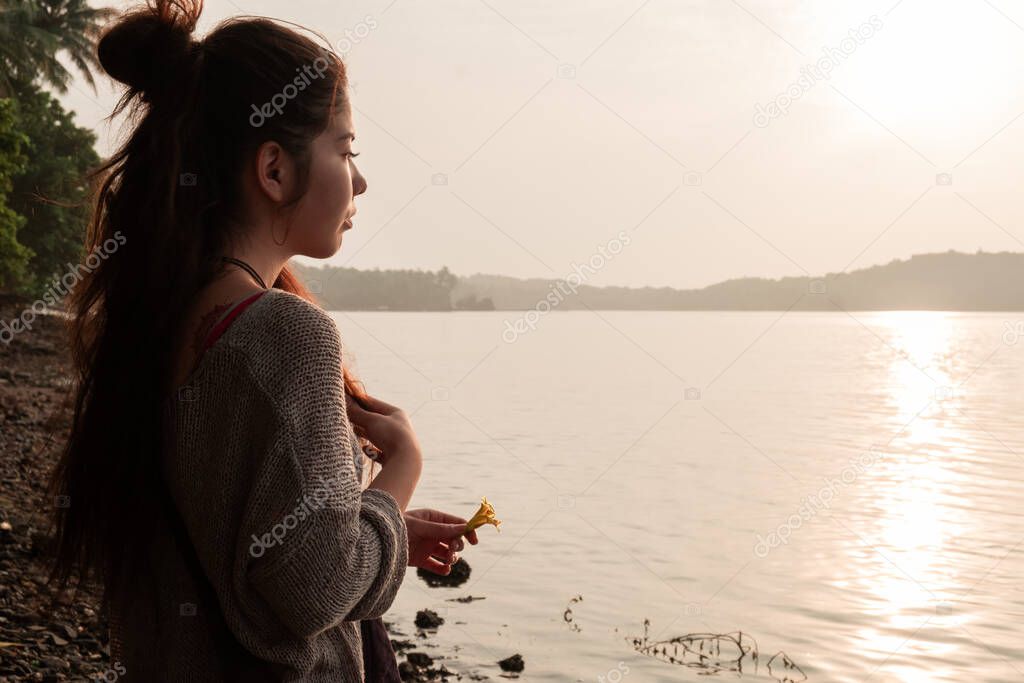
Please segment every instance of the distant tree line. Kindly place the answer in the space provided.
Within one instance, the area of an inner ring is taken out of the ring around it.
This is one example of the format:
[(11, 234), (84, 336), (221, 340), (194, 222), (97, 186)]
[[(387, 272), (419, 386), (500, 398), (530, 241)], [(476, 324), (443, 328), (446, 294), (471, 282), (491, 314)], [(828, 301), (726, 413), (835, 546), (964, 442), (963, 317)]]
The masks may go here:
[(816, 277), (752, 278), (733, 279), (698, 289), (604, 287), (582, 286), (572, 289), (555, 280), (518, 278), (481, 274), (458, 278), (445, 268), (436, 272), (413, 270), (357, 270), (349, 268), (298, 267), (326, 307), (336, 310), (527, 310), (542, 307), (546, 310), (794, 310), (813, 311), (900, 310), (1024, 311), (1024, 254), (1012, 252), (966, 254), (953, 251), (921, 255), (846, 273), (830, 273)]
[(900, 310), (1024, 311), (1024, 253), (1009, 252), (969, 254), (951, 251), (916, 255), (908, 259), (842, 273), (829, 273), (818, 276), (771, 279), (754, 277), (733, 279), (698, 289), (608, 287), (580, 286), (572, 291), (553, 280), (523, 279), (489, 275), (475, 275), (459, 279), (453, 295), (457, 297), (473, 296), (489, 298), (498, 310), (526, 310), (538, 307), (542, 301), (556, 301), (555, 310), (811, 310), (819, 311)]
[(299, 274), (324, 307), (333, 310), (447, 311), (456, 310), (493, 310), (493, 303), (488, 299), (481, 300), (473, 296), (463, 297), (453, 301), (452, 292), (459, 279), (445, 267), (438, 271), (410, 270), (362, 270), (340, 267), (313, 267), (294, 264)]

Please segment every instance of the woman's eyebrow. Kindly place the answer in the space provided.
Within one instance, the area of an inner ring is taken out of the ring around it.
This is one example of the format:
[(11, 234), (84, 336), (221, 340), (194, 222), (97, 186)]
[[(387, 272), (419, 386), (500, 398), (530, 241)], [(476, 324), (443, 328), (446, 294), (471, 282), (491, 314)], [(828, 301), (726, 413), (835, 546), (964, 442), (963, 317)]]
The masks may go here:
[(341, 141), (350, 138), (353, 142), (356, 138), (354, 134), (350, 132), (348, 132), (341, 134), (337, 139), (337, 141)]

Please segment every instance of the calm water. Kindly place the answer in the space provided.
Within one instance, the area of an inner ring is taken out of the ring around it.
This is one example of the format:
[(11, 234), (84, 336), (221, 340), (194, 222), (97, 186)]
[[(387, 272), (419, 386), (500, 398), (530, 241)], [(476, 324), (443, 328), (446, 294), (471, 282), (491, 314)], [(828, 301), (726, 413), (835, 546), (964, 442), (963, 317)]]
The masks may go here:
[[(459, 589), (429, 589), (411, 570), (390, 615), (411, 636), (416, 609), (433, 608), (448, 619), (423, 649), (458, 656), (445, 664), (454, 671), (498, 677), (497, 660), (519, 652), (526, 662), (523, 680), (635, 681), (780, 680), (765, 671), (767, 657), (782, 649), (815, 682), (992, 682), (1024, 679), (1024, 530), (1023, 315), (956, 313), (777, 313), (552, 312), (512, 342), (505, 323), (517, 313), (335, 313), (352, 364), (372, 392), (410, 412), (424, 448), (427, 466), (411, 507), (436, 507), (468, 517), (486, 495), (503, 521), (501, 534), (485, 526), (481, 544), (463, 552), (474, 572)], [(759, 642), (761, 665), (712, 675), (636, 653), (629, 638), (642, 635), (646, 618), (654, 641), (691, 633), (744, 631)], [(445, 599), (469, 594), (487, 598), (467, 605)], [(574, 627), (562, 615), (577, 595), (584, 599), (573, 605)]]

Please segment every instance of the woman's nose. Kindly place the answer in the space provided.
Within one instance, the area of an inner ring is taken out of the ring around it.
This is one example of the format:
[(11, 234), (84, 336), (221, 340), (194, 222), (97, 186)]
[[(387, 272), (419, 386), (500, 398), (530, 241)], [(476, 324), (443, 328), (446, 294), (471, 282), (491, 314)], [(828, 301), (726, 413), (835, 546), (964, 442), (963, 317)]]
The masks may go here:
[(364, 176), (356, 168), (353, 178), (353, 189), (354, 195), (360, 195), (366, 192), (368, 185)]

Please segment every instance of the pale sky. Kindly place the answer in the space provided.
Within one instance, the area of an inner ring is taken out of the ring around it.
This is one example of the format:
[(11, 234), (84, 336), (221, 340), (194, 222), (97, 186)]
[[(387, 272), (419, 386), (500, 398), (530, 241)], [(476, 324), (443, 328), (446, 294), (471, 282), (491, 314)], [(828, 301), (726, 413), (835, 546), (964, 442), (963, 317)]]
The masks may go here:
[[(356, 200), (359, 214), (339, 253), (327, 262), (361, 268), (449, 268), (457, 274), (487, 273), (526, 277), (564, 277), (626, 231), (630, 242), (585, 281), (595, 285), (700, 287), (733, 277), (802, 275), (869, 266), (927, 251), (1024, 251), (1024, 207), (1018, 188), (1024, 179), (1024, 0), (646, 0), (483, 0), (292, 2), (208, 0), (199, 32), (233, 14), (265, 14), (317, 29), (343, 52), (346, 30), (353, 39), (345, 56), (352, 80), (359, 167), (368, 180), (369, 192)], [(105, 80), (96, 95), (79, 79), (63, 101), (100, 135), (100, 154), (109, 153), (118, 129), (103, 123), (117, 98)], [(755, 113), (790, 89), (789, 112), (755, 122)], [(820, 72), (822, 58), (832, 63), (827, 80)]]

